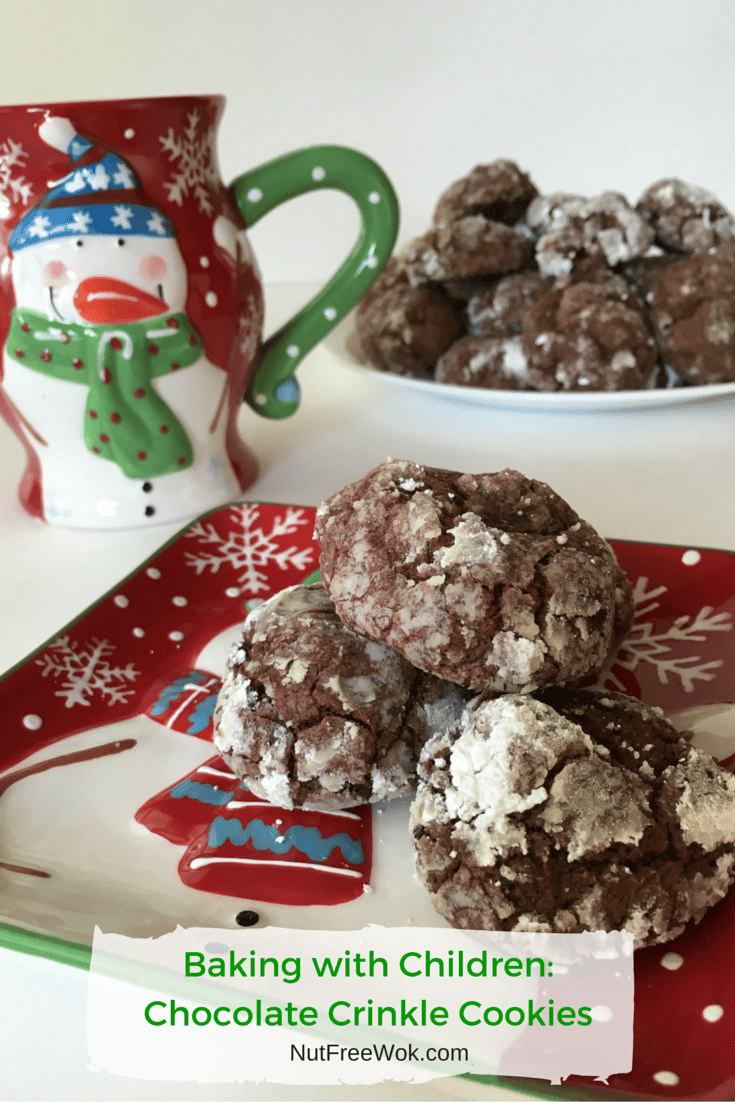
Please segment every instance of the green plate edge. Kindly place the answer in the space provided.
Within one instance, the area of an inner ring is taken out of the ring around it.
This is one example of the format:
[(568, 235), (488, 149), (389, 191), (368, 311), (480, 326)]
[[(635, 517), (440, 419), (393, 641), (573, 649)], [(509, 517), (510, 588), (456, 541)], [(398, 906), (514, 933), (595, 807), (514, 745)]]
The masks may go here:
[(38, 957), (43, 957), (57, 963), (66, 964), (84, 970), (89, 970), (92, 956), (92, 947), (68, 941), (45, 934), (38, 933), (4, 923), (0, 923), (0, 947)]

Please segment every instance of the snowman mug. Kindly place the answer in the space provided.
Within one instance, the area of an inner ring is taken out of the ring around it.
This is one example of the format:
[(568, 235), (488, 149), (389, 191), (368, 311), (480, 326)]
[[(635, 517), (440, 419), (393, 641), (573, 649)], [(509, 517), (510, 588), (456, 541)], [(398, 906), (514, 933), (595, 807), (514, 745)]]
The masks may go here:
[[(386, 264), (398, 231), (398, 206), (392, 186), (379, 165), (357, 151), (335, 145), (300, 149), (243, 174), (227, 190), (220, 179), (214, 139), (225, 102), (219, 95), (0, 107), (0, 411), (27, 449), (27, 465), (18, 491), (22, 506), (35, 517), (70, 527), (119, 528), (186, 519), (238, 497), (256, 479), (258, 462), (238, 434), (235, 420), (243, 398), (266, 417), (286, 417), (298, 407), (299, 392), (293, 369), (362, 296)], [(350, 255), (320, 293), (260, 352), (264, 297), (259, 273), (244, 230), (283, 201), (325, 187), (345, 192), (358, 204), (361, 233)]]

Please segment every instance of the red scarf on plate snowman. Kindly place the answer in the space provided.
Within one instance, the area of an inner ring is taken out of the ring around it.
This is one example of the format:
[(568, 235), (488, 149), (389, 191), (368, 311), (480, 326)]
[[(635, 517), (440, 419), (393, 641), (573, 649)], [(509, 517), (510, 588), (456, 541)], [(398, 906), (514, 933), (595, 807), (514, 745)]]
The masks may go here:
[[(26, 368), (87, 388), (83, 439), (89, 452), (115, 463), (128, 478), (147, 479), (190, 467), (194, 453), (185, 429), (152, 384), (154, 378), (184, 369), (199, 360), (203, 343), (184, 312), (169, 312), (165, 302), (128, 282), (104, 274), (83, 279), (74, 292), (74, 307), (83, 322), (51, 317), (21, 304), (14, 308), (5, 350)], [(47, 250), (53, 259), (53, 244), (61, 238), (73, 237), (80, 244), (93, 235), (112, 235), (123, 243), (130, 236), (175, 240), (176, 230), (170, 219), (150, 202), (130, 166), (115, 153), (96, 146), (76, 132), (70, 120), (52, 117), (41, 126), (40, 135), (49, 145), (67, 152), (75, 166), (15, 225), (8, 243), (15, 256), (23, 249)]]

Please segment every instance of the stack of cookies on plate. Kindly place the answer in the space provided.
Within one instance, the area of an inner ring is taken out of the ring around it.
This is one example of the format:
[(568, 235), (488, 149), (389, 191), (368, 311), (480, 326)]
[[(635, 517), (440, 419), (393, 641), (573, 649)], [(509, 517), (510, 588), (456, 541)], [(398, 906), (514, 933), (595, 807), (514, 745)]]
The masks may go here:
[(541, 195), (530, 177), (512, 161), (500, 160), (476, 166), (468, 175), (454, 182), (437, 200), (431, 228), (395, 255), (356, 309), (356, 327), (366, 360), (383, 371), (460, 386), (531, 391), (618, 391), (670, 386), (708, 385), (735, 381), (735, 218), (710, 191), (675, 178), (661, 179), (646, 189), (634, 206), (619, 192), (609, 190), (591, 198), (565, 193)]
[(256, 794), (281, 806), (334, 810), (416, 792), (409, 817), (418, 873), (436, 908), (452, 925), (464, 928), (564, 932), (627, 929), (641, 946), (670, 939), (722, 897), (735, 877), (735, 778), (689, 744), (659, 712), (627, 696), (584, 689), (608, 665), (633, 621), (632, 589), (608, 544), (550, 487), (511, 470), (473, 476), (390, 459), (320, 505), (315, 532), (321, 548), (322, 584), (284, 590), (250, 614), (240, 643), (233, 649), (215, 714), (215, 744), (228, 764)]

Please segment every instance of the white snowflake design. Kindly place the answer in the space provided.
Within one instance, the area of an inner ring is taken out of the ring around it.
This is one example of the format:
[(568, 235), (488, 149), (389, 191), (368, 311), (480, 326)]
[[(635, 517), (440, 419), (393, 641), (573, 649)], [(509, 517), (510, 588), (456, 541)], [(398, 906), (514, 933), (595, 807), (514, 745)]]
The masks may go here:
[(217, 185), (219, 177), (215, 152), (215, 133), (212, 127), (199, 131), (200, 117), (196, 110), (187, 114), (187, 124), (182, 135), (175, 135), (173, 128), (169, 128), (167, 136), (158, 138), (170, 161), (176, 163), (176, 169), (168, 180), (164, 182), (170, 200), (179, 206), (183, 206), (183, 200), (191, 195), (197, 201), (200, 212), (212, 216), (211, 189)]
[(126, 686), (138, 677), (140, 672), (130, 662), (126, 667), (110, 666), (108, 659), (116, 647), (105, 639), (91, 638), (80, 644), (66, 635), (56, 640), (36, 662), (42, 669), (42, 675), (62, 679), (62, 687), (55, 695), (65, 698), (65, 707), (70, 708), (77, 704), (89, 706), (91, 697), (97, 694), (106, 699), (109, 706), (125, 702), (136, 690)]
[(302, 508), (286, 507), (284, 513), (276, 516), (268, 533), (257, 523), (260, 513), (257, 505), (245, 504), (231, 509), (230, 517), (238, 527), (229, 531), (226, 536), (222, 536), (211, 523), (199, 522), (186, 532), (186, 536), (211, 549), (195, 553), (185, 552), (185, 560), (199, 575), (207, 571), (217, 573), (222, 566), (229, 565), (236, 572), (241, 591), (246, 591), (254, 595), (269, 590), (270, 584), (263, 568), (273, 564), (283, 571), (291, 567), (302, 571), (314, 562), (314, 549), (310, 547), (283, 546), (282, 537), (309, 523), (310, 519)]
[[(658, 598), (668, 590), (664, 585), (648, 590), (649, 579), (644, 576), (638, 578), (633, 591), (635, 614), (633, 625), (615, 658), (614, 665), (634, 673), (641, 663), (647, 663), (655, 668), (660, 684), (667, 685), (670, 679), (678, 679), (685, 692), (693, 692), (697, 681), (712, 681), (717, 675), (717, 671), (723, 664), (723, 660), (702, 661), (697, 653), (681, 653), (678, 644), (692, 644), (704, 641), (709, 632), (727, 632), (732, 630), (731, 614), (726, 612), (715, 613), (711, 606), (706, 606), (694, 615), (681, 616), (665, 629), (657, 631), (655, 623), (645, 618), (659, 606)], [(610, 670), (604, 678), (605, 685), (624, 691), (624, 687), (614, 672)]]
[(26, 205), (30, 202), (32, 194), (32, 186), (25, 178), (21, 171), (27, 158), (27, 154), (23, 149), (22, 145), (9, 138), (4, 142), (0, 143), (0, 218), (6, 219), (11, 214), (11, 204), (19, 204)]

